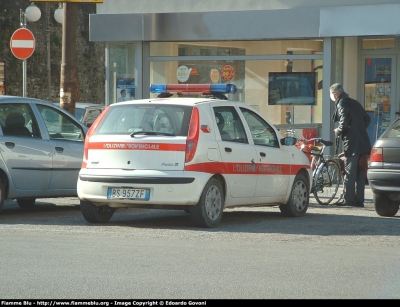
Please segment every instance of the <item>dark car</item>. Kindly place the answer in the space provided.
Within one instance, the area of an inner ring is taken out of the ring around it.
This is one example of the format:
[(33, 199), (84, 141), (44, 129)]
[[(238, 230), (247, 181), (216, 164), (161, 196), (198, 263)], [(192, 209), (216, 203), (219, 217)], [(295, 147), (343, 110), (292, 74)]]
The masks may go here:
[(376, 141), (371, 151), (370, 160), (370, 165), (367, 173), (367, 177), (369, 181), (369, 185), (373, 193), (373, 195), (375, 210), (379, 216), (391, 217), (396, 215), (399, 209), (400, 199), (400, 118), (397, 118)]
[(84, 102), (76, 102), (75, 107), (75, 118), (76, 118), (84, 124), (89, 127), (105, 108), (105, 104), (100, 104)]
[[(82, 123), (88, 127), (92, 126), (91, 125), (98, 116), (103, 112), (105, 108), (105, 104), (98, 103), (84, 102), (76, 102), (75, 105), (75, 118)], [(56, 102), (54, 103), (61, 107), (60, 102)]]

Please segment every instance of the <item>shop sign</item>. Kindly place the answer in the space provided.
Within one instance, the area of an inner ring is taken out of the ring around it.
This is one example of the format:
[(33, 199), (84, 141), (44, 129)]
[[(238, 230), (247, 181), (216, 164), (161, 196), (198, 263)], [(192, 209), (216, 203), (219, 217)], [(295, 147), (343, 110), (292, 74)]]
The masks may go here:
[(224, 65), (221, 69), (221, 76), (224, 81), (230, 81), (234, 78), (235, 72), (233, 66), (229, 65)]
[(210, 78), (213, 83), (218, 83), (219, 81), (220, 75), (219, 70), (218, 70), (214, 68), (215, 69), (211, 69), (210, 74)]
[(190, 75), (199, 75), (199, 73), (197, 69), (196, 68), (192, 68), (188, 71), (190, 71)]
[(183, 65), (179, 67), (178, 68), (176, 73), (177, 79), (181, 82), (185, 82), (189, 79), (190, 73), (190, 71), (188, 67)]

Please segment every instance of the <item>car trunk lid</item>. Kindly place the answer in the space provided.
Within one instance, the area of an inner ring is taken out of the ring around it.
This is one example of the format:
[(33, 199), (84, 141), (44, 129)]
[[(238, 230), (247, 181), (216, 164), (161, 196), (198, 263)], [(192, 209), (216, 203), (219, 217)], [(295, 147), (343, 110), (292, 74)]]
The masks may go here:
[(164, 136), (142, 135), (132, 137), (128, 135), (115, 135), (111, 136), (97, 135), (92, 135), (88, 141), (88, 154), (86, 168), (92, 168), (127, 169), (132, 170), (136, 169), (157, 170), (183, 170), (185, 159), (186, 137), (178, 136)]

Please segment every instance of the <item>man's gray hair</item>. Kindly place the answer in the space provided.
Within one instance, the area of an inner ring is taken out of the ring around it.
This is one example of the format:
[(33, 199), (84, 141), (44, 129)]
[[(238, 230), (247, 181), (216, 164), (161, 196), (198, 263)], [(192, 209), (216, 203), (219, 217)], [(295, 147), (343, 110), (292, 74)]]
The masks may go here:
[(334, 83), (336, 84), (331, 85), (330, 90), (330, 92), (335, 93), (340, 93), (338, 94), (345, 93), (345, 91), (342, 85), (343, 84), (338, 83)]

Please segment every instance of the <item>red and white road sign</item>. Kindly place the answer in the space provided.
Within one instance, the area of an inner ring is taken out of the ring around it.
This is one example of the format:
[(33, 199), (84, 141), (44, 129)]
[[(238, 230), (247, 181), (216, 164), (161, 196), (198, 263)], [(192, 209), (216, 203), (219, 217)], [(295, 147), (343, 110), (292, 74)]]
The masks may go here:
[(24, 60), (30, 57), (33, 53), (35, 49), (35, 40), (34, 36), (31, 31), (25, 28), (20, 28), (15, 31), (12, 36), (10, 42), (10, 47), (12, 52), (15, 57), (21, 60)]

